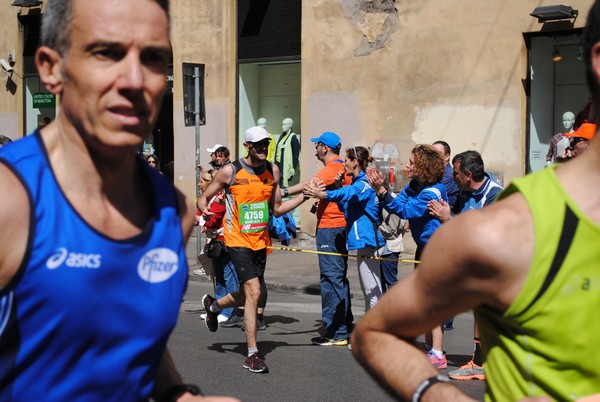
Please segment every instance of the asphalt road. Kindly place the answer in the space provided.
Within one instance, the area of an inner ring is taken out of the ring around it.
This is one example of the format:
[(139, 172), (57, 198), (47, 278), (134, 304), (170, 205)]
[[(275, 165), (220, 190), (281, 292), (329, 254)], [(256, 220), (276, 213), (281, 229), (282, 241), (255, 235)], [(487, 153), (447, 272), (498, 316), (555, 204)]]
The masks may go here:
[[(204, 293), (212, 292), (212, 285), (207, 282), (190, 281), (187, 294), (182, 305), (178, 324), (170, 339), (169, 346), (185, 381), (199, 384), (207, 395), (232, 395), (244, 401), (393, 401), (368, 375), (358, 364), (347, 347), (323, 347), (312, 345), (310, 339), (318, 335), (317, 331), (320, 325), (320, 296), (298, 292), (270, 291), (265, 317), (268, 328), (258, 333), (258, 347), (271, 371), (267, 374), (254, 374), (242, 367), (246, 352), (244, 332), (237, 328), (221, 328), (215, 333), (210, 333), (199, 316), (202, 311), (201, 298)], [(455, 318), (455, 330), (446, 333), (445, 347), (450, 368), (444, 371), (452, 370), (468, 361), (472, 350), (472, 314), (463, 314)], [(485, 384), (479, 381), (457, 381), (453, 382), (474, 398), (482, 401)], [(353, 309), (357, 322), (362, 312), (363, 300), (357, 300)]]

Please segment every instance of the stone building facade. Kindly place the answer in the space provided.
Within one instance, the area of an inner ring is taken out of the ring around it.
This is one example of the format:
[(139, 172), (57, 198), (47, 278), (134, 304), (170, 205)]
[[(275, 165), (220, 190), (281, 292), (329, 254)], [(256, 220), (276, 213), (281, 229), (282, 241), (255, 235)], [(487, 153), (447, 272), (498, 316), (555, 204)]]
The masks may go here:
[[(199, 162), (208, 162), (207, 148), (217, 143), (229, 145), (234, 157), (240, 156), (242, 133), (260, 117), (267, 118), (267, 131), (280, 135), (282, 119), (292, 117), (301, 146), (299, 179), (310, 178), (319, 168), (310, 139), (325, 131), (335, 131), (342, 137), (344, 146), (385, 144), (378, 156), (399, 165), (406, 163), (412, 144), (446, 140), (455, 153), (472, 148), (482, 153), (487, 169), (505, 184), (513, 178), (542, 167), (550, 137), (562, 129), (561, 114), (568, 109), (578, 115), (589, 101), (579, 52), (581, 32), (591, 0), (572, 0), (568, 5), (579, 12), (576, 17), (542, 23), (530, 15), (536, 7), (556, 5), (549, 0), (273, 0), (262, 2), (243, 0), (171, 0), (173, 67), (166, 79), (169, 85), (158, 136), (168, 159), (174, 160), (174, 183), (193, 200), (196, 189), (196, 127), (184, 125), (183, 62), (204, 64), (204, 104), (207, 124), (200, 126)], [(5, 33), (0, 39), (0, 57), (7, 60), (12, 50), (14, 74), (2, 72), (0, 79), (7, 89), (0, 96), (0, 126), (3, 134), (16, 138), (30, 132), (44, 115), (52, 116), (61, 108), (58, 98), (49, 110), (31, 104), (45, 91), (37, 86), (31, 58), (37, 29), (45, 0), (37, 7), (0, 6), (0, 21)], [(315, 224), (303, 205), (302, 212), (303, 227), (310, 231)], [(562, 56), (560, 63), (552, 60), (556, 49)]]

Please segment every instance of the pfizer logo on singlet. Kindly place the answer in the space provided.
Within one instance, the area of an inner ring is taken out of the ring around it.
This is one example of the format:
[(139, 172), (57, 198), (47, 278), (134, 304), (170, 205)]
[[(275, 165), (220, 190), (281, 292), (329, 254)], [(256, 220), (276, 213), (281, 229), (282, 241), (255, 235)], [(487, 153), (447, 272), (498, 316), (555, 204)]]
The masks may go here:
[(178, 255), (172, 250), (165, 248), (158, 248), (149, 251), (143, 255), (138, 264), (138, 275), (144, 280), (150, 283), (160, 283), (167, 280), (176, 273), (179, 267), (179, 262)]

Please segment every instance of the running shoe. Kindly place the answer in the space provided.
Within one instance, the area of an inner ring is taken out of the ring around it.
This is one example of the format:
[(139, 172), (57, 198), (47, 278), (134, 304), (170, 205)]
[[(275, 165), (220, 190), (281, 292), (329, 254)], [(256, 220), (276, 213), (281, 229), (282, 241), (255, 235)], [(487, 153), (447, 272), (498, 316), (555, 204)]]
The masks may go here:
[(311, 339), (311, 341), (314, 345), (325, 346), (344, 346), (348, 345), (348, 340), (346, 339), (335, 339), (323, 337), (316, 337)]
[(215, 312), (211, 312), (210, 308), (212, 304), (216, 302), (215, 298), (207, 294), (205, 294), (202, 299), (202, 303), (205, 309), (206, 313), (206, 317), (204, 321), (208, 329), (212, 332), (216, 332), (219, 326), (218, 317), (219, 313)]
[(448, 375), (451, 378), (455, 380), (485, 380), (485, 374), (483, 366), (476, 365), (472, 359), (465, 365), (456, 370), (449, 372)]
[(247, 357), (243, 365), (243, 367), (254, 373), (268, 373), (269, 370), (263, 359), (259, 355), (258, 353), (254, 353), (249, 357)]
[[(222, 326), (221, 323), (228, 321), (228, 317), (224, 316), (226, 315), (219, 314), (217, 317), (217, 321), (219, 322), (220, 326)], [(203, 313), (199, 316), (202, 320), (206, 320), (207, 313)]]
[(227, 328), (242, 327), (244, 323), (244, 317), (236, 314), (233, 314), (228, 320), (221, 323), (220, 324), (221, 327)]
[(438, 369), (446, 369), (447, 367), (447, 360), (445, 355), (444, 354), (441, 358), (437, 356), (434, 352), (431, 351), (427, 353), (427, 357), (434, 367)]

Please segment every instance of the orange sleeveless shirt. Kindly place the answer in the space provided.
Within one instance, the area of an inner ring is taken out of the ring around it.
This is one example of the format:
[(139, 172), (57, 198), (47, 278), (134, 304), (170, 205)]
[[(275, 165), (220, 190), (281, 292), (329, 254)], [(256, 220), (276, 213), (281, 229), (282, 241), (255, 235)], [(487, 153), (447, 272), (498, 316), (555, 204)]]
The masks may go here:
[[(241, 169), (237, 170), (231, 184), (226, 190), (226, 202), (227, 210), (224, 225), (224, 242), (229, 247), (243, 247), (255, 250), (259, 250), (271, 245), (271, 240), (268, 232), (269, 206), (271, 197), (275, 184), (273, 172), (266, 168), (258, 175), (240, 159)], [(233, 163), (235, 169), (237, 163)]]

